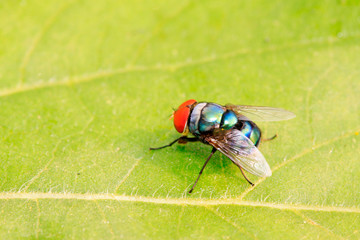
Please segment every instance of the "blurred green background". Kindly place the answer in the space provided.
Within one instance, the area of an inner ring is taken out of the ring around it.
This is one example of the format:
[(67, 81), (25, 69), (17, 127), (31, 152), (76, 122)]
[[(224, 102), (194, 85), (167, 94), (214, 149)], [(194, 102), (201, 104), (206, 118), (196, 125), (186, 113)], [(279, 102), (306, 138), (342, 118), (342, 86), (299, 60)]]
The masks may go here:
[[(42, 1), (38, 0), (0, 1), (0, 238), (107, 239), (175, 239), (316, 239), (360, 239), (360, 173), (359, 154), (360, 108), (359, 101), (360, 83), (360, 4), (356, 1), (337, 0), (329, 1), (139, 1)], [(265, 136), (280, 135), (276, 140), (261, 144), (260, 149), (274, 172), (272, 177), (263, 179), (248, 175), (257, 185), (253, 188), (249, 187), (236, 166), (218, 152), (209, 163), (193, 194), (186, 194), (212, 148), (199, 143), (174, 147), (150, 153), (148, 147), (165, 145), (178, 136), (168, 117), (177, 106), (189, 98), (213, 102), (281, 107), (296, 113), (297, 118), (286, 122), (259, 123)]]

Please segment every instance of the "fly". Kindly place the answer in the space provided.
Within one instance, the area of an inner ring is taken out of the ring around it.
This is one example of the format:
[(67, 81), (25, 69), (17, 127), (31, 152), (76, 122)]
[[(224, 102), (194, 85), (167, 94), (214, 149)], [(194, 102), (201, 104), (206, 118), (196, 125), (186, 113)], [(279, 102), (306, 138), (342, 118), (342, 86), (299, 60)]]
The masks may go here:
[(268, 177), (272, 175), (270, 167), (262, 154), (258, 149), (260, 142), (275, 139), (276, 135), (269, 139), (263, 139), (259, 127), (252, 121), (276, 121), (287, 120), (295, 117), (295, 114), (280, 108), (228, 104), (224, 106), (215, 103), (205, 102), (197, 102), (193, 98), (181, 104), (173, 114), (174, 123), (175, 129), (183, 135), (165, 146), (154, 148), (150, 148), (150, 150), (156, 150), (172, 146), (176, 142), (184, 144), (188, 142), (201, 142), (212, 146), (212, 150), (201, 169), (197, 178), (189, 192), (192, 192), (211, 157), (217, 151), (219, 151), (229, 158), (239, 169), (249, 184), (254, 185), (246, 176), (243, 170), (260, 177)]

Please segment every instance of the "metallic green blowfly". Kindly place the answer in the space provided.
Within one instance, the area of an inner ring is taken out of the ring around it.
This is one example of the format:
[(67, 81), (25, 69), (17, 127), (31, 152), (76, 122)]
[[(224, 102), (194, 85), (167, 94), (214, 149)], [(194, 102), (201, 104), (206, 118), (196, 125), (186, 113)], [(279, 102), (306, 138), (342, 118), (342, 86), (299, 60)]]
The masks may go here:
[[(252, 121), (274, 121), (287, 120), (295, 117), (294, 113), (279, 108), (239, 105), (233, 105), (229, 104), (224, 106), (218, 104), (206, 102), (197, 102), (196, 100), (190, 99), (181, 104), (178, 109), (174, 111), (173, 115), (175, 129), (183, 135), (167, 145), (156, 148), (150, 148), (150, 150), (156, 150), (172, 146), (175, 142), (183, 143), (200, 141), (213, 147), (211, 153), (204, 164), (195, 182), (189, 192), (191, 194), (203, 171), (213, 154), (218, 150), (229, 158), (233, 163), (239, 167), (245, 179), (252, 185), (254, 184), (246, 177), (243, 169), (250, 173), (260, 177), (266, 177), (271, 176), (272, 172), (264, 157), (257, 148), (260, 142), (274, 139), (276, 135), (268, 139), (262, 139), (261, 132), (257, 125)], [(194, 137), (187, 137), (190, 133)]]

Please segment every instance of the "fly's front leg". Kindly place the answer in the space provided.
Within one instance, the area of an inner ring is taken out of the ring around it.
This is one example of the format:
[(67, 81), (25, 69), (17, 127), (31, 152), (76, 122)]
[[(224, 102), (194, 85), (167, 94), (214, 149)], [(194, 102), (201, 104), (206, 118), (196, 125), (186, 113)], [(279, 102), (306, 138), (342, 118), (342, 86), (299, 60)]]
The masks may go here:
[(190, 142), (195, 142), (200, 141), (196, 138), (189, 138), (185, 136), (182, 136), (177, 139), (176, 139), (170, 143), (166, 145), (160, 147), (154, 148), (150, 148), (150, 150), (157, 150), (172, 146), (174, 144), (177, 142), (185, 144), (185, 143)]
[(201, 169), (197, 178), (195, 182), (189, 192), (189, 193), (193, 193), (192, 192), (194, 189), (199, 179), (203, 172), (203, 171), (205, 168), (210, 159), (216, 151), (217, 150), (214, 146), (211, 152), (211, 153), (207, 159), (205, 163)]

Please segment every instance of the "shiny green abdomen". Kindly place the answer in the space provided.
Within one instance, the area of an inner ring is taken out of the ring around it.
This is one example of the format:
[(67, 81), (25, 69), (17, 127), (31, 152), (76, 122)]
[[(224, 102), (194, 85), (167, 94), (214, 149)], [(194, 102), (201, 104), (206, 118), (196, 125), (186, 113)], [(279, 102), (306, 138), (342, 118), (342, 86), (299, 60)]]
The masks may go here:
[(240, 129), (243, 134), (247, 137), (253, 142), (255, 146), (258, 146), (260, 140), (261, 134), (261, 133), (258, 127), (253, 122), (249, 121), (242, 121), (242, 125)]

